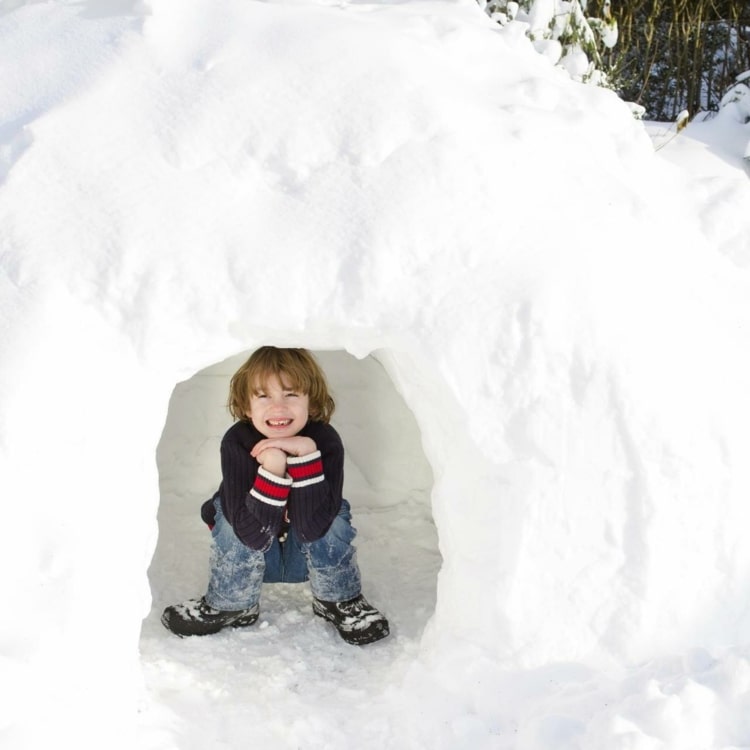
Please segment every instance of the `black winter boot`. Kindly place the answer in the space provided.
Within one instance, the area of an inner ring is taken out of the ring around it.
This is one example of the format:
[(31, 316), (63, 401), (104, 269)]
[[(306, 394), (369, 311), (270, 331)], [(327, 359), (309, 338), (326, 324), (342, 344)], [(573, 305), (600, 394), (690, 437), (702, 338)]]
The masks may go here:
[(236, 611), (226, 611), (218, 610), (208, 605), (203, 597), (167, 607), (164, 611), (161, 620), (165, 627), (180, 637), (187, 636), (213, 634), (228, 626), (237, 627), (252, 625), (259, 617), (259, 608), (257, 604), (252, 608)]
[(377, 641), (389, 635), (389, 625), (385, 616), (369, 604), (361, 594), (356, 597), (347, 601), (339, 602), (325, 602), (314, 597), (312, 607), (315, 614), (333, 623), (344, 641), (355, 645), (363, 645)]

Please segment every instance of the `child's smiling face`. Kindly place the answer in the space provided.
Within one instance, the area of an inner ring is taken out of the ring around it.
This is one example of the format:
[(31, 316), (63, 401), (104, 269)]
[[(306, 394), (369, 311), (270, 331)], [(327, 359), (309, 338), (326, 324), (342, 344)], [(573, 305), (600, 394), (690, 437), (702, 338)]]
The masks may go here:
[(262, 385), (258, 384), (251, 395), (249, 407), (246, 413), (257, 430), (267, 438), (293, 437), (305, 426), (309, 417), (309, 396), (301, 393), (286, 382), (282, 373), (282, 378), (270, 374)]

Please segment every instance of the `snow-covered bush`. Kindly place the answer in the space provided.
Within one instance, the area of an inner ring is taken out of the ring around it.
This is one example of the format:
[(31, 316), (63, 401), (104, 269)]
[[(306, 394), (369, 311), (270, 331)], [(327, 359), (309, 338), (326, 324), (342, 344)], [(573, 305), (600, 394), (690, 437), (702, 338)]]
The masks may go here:
[(488, 0), (478, 0), (490, 17), (502, 25), (514, 22), (527, 24), (527, 34), (538, 51), (563, 68), (576, 80), (602, 85), (609, 83), (603, 56), (604, 52), (614, 47), (618, 37), (617, 22), (611, 13), (609, 0), (605, 0), (600, 18), (587, 15), (587, 0)]
[[(745, 124), (750, 128), (750, 70), (748, 70), (738, 76), (733, 84), (724, 95), (720, 103), (721, 109), (729, 111), (737, 120)], [(744, 153), (744, 159), (750, 163), (750, 140), (749, 140)]]
[(733, 84), (724, 95), (720, 103), (722, 109), (728, 108), (740, 122), (746, 123), (750, 123), (750, 70), (739, 75)]

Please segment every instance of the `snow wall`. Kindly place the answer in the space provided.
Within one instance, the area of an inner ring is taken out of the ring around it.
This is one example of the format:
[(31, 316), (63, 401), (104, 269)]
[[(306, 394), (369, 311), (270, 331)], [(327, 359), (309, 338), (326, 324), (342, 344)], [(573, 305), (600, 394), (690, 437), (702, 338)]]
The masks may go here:
[(0, 480), (6, 520), (0, 545), (7, 613), (2, 622), (2, 672), (14, 685), (2, 722), (9, 747), (33, 747), (47, 726), (90, 747), (99, 738), (133, 748), (133, 710), (141, 699), (137, 643), (141, 621), (151, 606), (147, 572), (155, 546), (159, 497), (155, 455), (174, 385), (213, 363), (266, 343), (345, 351), (359, 358), (375, 351), (416, 419), (435, 480), (431, 503), (442, 555), (436, 610), (422, 641), (420, 664), (432, 685), (472, 700), (504, 666), (531, 667), (555, 661), (628, 664), (667, 649), (734, 642), (748, 626), (749, 562), (748, 308), (730, 262), (707, 242), (678, 172), (657, 161), (643, 131), (613, 94), (572, 84), (532, 52), (520, 29), (498, 30), (472, 2), (366, 6), (153, 0), (149, 3), (33, 3), (0, 17), (3, 112), (0, 188), (1, 317)]

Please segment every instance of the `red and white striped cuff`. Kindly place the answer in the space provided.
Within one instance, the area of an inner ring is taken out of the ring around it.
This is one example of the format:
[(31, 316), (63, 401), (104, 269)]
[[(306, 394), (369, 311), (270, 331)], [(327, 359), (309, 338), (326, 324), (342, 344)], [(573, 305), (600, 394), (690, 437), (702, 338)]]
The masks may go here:
[(293, 481), (291, 476), (279, 477), (266, 470), (262, 467), (259, 467), (254, 484), (250, 491), (252, 496), (262, 502), (275, 506), (282, 507), (286, 505), (287, 500)]
[(296, 457), (290, 456), (287, 460), (287, 470), (292, 480), (292, 487), (297, 488), (308, 486), (321, 482), (325, 479), (320, 450), (314, 452), (303, 456)]

